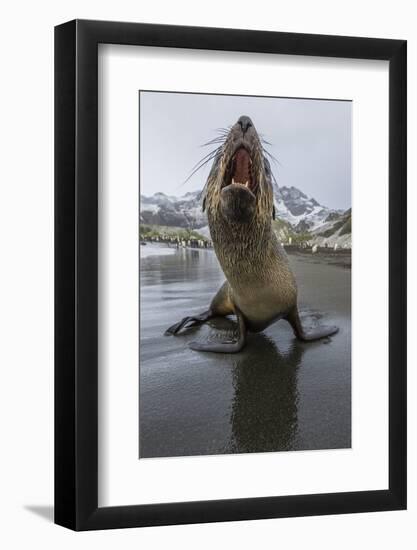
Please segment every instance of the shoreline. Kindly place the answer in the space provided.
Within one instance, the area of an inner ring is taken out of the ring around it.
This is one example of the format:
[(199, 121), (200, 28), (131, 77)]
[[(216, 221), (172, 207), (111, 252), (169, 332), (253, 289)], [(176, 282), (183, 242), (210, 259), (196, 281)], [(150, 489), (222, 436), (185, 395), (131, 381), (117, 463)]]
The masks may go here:
[(337, 250), (325, 249), (319, 249), (314, 253), (307, 249), (289, 249), (284, 247), (286, 252), (290, 256), (295, 256), (310, 262), (317, 263), (323, 263), (340, 267), (347, 269), (351, 269), (352, 261), (352, 254), (351, 249), (341, 249)]
[[(315, 263), (324, 263), (344, 268), (345, 269), (351, 269), (352, 257), (352, 253), (351, 249), (339, 249), (335, 250), (322, 247), (318, 248), (316, 252), (313, 253), (311, 248), (303, 248), (292, 245), (284, 246), (284, 249), (289, 256), (295, 256), (302, 260)], [(214, 252), (214, 248), (204, 247), (204, 248), (188, 246), (170, 246), (166, 243), (162, 242), (146, 241), (141, 241), (146, 243), (146, 245), (140, 245), (140, 257), (144, 259), (177, 252), (184, 250), (189, 250), (199, 252)], [(158, 247), (160, 251), (155, 250)]]
[[(205, 309), (225, 279), (215, 254), (191, 248), (168, 248), (160, 244), (143, 246), (142, 255), (147, 248), (168, 254), (149, 256), (140, 266), (140, 384), (139, 434), (140, 458), (257, 453), (351, 448), (351, 271), (328, 264), (329, 254), (290, 253), (289, 260), (297, 281), (300, 309), (306, 326), (318, 323), (338, 325), (340, 331), (328, 341), (319, 341), (306, 344), (295, 339), (289, 323), (279, 321), (259, 333), (249, 333), (247, 346), (240, 353), (231, 355), (193, 352), (188, 346), (191, 341), (234, 337), (234, 324), (230, 321), (219, 318), (186, 331), (177, 337), (164, 337), (165, 330), (176, 321)], [(336, 260), (340, 261), (342, 254), (336, 254)]]

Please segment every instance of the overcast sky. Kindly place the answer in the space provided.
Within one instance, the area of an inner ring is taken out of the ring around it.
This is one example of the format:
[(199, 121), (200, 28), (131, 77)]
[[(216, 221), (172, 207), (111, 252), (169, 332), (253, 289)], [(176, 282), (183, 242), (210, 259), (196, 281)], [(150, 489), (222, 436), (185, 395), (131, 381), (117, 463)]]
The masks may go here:
[(140, 92), (140, 140), (141, 194), (148, 195), (158, 192), (179, 196), (191, 191), (202, 189), (209, 172), (209, 165), (197, 172), (188, 182), (184, 183), (196, 163), (213, 148), (200, 146), (216, 136), (216, 129), (234, 124), (241, 115), (250, 116), (257, 130), (272, 144), (265, 147), (281, 162), (270, 164), (280, 186), (294, 186), (324, 205), (333, 208), (348, 209), (351, 205), (351, 102), (301, 99), (274, 98), (150, 92)]

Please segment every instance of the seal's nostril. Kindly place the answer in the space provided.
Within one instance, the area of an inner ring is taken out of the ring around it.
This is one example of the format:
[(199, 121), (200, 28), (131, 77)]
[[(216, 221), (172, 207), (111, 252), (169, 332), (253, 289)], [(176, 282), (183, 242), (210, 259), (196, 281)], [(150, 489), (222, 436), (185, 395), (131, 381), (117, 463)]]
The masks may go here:
[(238, 121), (238, 123), (241, 127), (243, 133), (246, 133), (249, 128), (253, 125), (251, 119), (247, 116), (241, 116)]

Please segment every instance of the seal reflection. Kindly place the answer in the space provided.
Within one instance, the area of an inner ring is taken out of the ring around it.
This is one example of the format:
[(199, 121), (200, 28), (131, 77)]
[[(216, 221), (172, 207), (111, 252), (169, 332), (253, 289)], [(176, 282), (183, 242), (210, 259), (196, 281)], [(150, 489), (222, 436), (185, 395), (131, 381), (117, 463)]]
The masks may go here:
[(255, 452), (284, 451), (293, 449), (297, 430), (297, 417), (298, 395), (297, 383), (298, 371), (304, 351), (304, 346), (295, 340), (285, 352), (281, 352), (275, 343), (263, 334), (251, 335), (251, 344), (244, 353), (237, 357), (233, 369), (233, 377), (234, 395), (231, 416), (232, 436), (230, 452), (238, 453)]

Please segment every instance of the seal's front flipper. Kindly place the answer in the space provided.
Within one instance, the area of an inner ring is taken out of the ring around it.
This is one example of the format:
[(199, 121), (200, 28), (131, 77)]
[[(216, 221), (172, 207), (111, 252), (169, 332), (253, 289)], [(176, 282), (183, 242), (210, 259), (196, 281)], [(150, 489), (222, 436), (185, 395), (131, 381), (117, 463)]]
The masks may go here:
[(318, 327), (309, 331), (305, 331), (299, 336), (297, 335), (298, 338), (306, 342), (318, 340), (336, 334), (339, 330), (339, 328), (335, 326), (327, 326), (323, 325), (323, 326)]
[(236, 353), (242, 350), (246, 342), (246, 328), (245, 324), (244, 319), (241, 313), (236, 308), (236, 312), (238, 323), (238, 338), (236, 341), (210, 342), (202, 342), (194, 341), (189, 344), (190, 349), (197, 351), (202, 351), (218, 353)]
[(175, 324), (170, 327), (165, 331), (165, 335), (175, 335), (184, 328), (190, 328), (202, 324), (212, 318), (213, 314), (211, 310), (205, 312), (195, 316), (191, 316), (185, 317), (179, 322)]
[(336, 334), (339, 330), (339, 328), (335, 326), (325, 326), (325, 325), (316, 327), (310, 330), (305, 330), (302, 325), (299, 316), (297, 308), (294, 308), (289, 314), (286, 319), (291, 325), (297, 338), (303, 341), (313, 341), (317, 340)]

